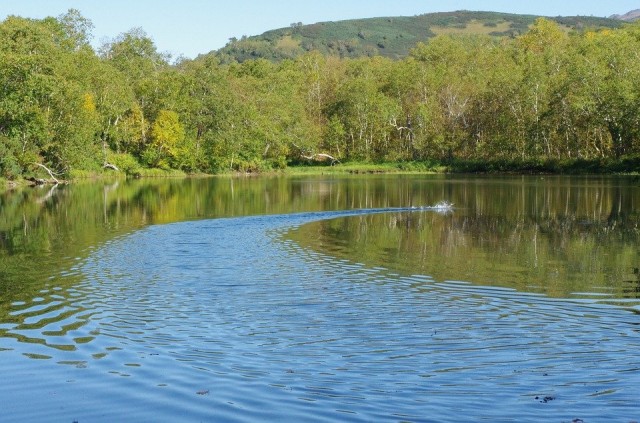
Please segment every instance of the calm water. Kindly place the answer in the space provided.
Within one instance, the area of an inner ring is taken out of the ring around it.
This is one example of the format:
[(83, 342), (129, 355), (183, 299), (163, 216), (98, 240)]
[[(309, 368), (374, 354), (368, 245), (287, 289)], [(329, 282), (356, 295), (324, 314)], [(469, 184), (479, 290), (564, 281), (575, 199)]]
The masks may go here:
[[(0, 203), (0, 420), (81, 422), (144, 421), (541, 421), (628, 422), (640, 419), (640, 249), (640, 185), (633, 178), (619, 178), (362, 176), (356, 177), (263, 178), (142, 181), (79, 185), (3, 194)], [(456, 205), (449, 213), (420, 208), (443, 199)]]

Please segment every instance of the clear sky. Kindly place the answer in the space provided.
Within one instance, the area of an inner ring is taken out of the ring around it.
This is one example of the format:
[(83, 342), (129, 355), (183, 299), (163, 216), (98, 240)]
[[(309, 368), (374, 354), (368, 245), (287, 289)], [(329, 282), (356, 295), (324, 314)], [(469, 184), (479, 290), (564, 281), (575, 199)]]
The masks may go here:
[(192, 58), (224, 46), (229, 38), (261, 34), (267, 30), (286, 27), (295, 22), (307, 24), (324, 21), (386, 16), (409, 16), (426, 13), (460, 10), (488, 11), (549, 16), (572, 16), (577, 15), (606, 17), (640, 8), (640, 0), (541, 0), (529, 1), (507, 0), (273, 0), (0, 0), (0, 21), (11, 15), (40, 19), (49, 16), (59, 16), (71, 8), (77, 9), (94, 24), (93, 44), (98, 46), (104, 41), (135, 27), (141, 27), (154, 41), (159, 51)]

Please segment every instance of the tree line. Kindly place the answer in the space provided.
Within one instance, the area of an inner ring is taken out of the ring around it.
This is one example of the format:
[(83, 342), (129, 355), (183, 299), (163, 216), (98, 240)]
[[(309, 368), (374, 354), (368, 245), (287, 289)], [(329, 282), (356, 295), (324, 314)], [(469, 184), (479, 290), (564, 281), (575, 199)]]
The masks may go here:
[(481, 36), (439, 36), (417, 45), (405, 59), (395, 60), (379, 57), (344, 59), (310, 52), (294, 59), (272, 62), (263, 59), (224, 64), (213, 54), (176, 60), (158, 51), (150, 36), (135, 28), (104, 43), (97, 51), (90, 46), (92, 23), (74, 9), (59, 17), (36, 20), (12, 16), (0, 23), (0, 176), (11, 179), (34, 173), (39, 164), (65, 175), (99, 172), (108, 164), (132, 175), (145, 168), (176, 169), (188, 172), (260, 171), (283, 168), (315, 158), (331, 157), (332, 161), (395, 162), (512, 162), (525, 167), (547, 162), (634, 159), (640, 152), (640, 23), (619, 28), (568, 33), (553, 21), (539, 18), (527, 33), (513, 38)]

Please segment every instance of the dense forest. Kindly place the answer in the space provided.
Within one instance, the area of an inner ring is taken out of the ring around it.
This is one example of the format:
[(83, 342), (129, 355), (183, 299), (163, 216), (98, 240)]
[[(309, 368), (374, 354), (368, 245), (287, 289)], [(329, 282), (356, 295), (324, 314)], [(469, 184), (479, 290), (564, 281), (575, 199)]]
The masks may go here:
[(340, 58), (311, 51), (294, 59), (276, 61), (258, 60), (224, 63), (215, 54), (177, 61), (158, 51), (151, 38), (139, 28), (120, 34), (95, 51), (90, 45), (92, 23), (73, 9), (61, 17), (36, 20), (12, 16), (0, 23), (0, 176), (11, 180), (42, 171), (42, 165), (65, 178), (101, 172), (107, 166), (132, 175), (150, 168), (212, 173), (232, 171), (262, 171), (329, 157), (334, 161), (438, 163), (514, 164), (521, 169), (549, 168), (549, 164), (635, 163), (640, 151), (640, 24), (628, 24), (621, 28), (571, 32), (550, 19), (537, 19), (527, 32), (514, 37), (440, 35), (416, 46), (407, 57), (397, 60), (382, 57)]

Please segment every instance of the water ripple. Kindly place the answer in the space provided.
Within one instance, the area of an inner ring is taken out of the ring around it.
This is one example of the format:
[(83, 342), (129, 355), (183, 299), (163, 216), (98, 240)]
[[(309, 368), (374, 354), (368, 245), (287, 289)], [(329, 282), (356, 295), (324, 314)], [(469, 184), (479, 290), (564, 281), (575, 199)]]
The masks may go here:
[[(13, 303), (10, 322), (0, 322), (0, 370), (6, 378), (22, 380), (23, 389), (5, 386), (0, 395), (10, 406), (2, 412), (12, 420), (34, 421), (51, 418), (50, 410), (59, 410), (60, 421), (257, 421), (289, 419), (307, 421), (519, 421), (628, 421), (640, 418), (637, 400), (640, 372), (638, 315), (622, 308), (589, 301), (566, 301), (504, 289), (480, 287), (457, 281), (437, 281), (427, 275), (402, 276), (307, 250), (283, 237), (290, 227), (346, 213), (310, 213), (295, 215), (223, 219), (155, 226), (110, 242), (80, 263), (74, 263), (73, 278), (81, 278), (72, 288), (48, 290), (36, 298)], [(39, 398), (35, 407), (30, 398)]]

